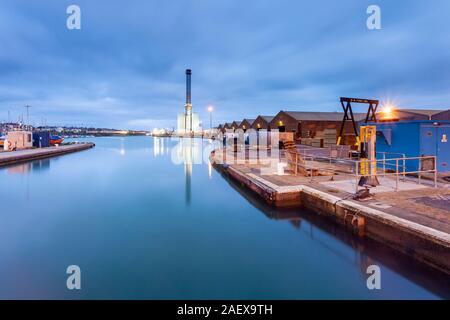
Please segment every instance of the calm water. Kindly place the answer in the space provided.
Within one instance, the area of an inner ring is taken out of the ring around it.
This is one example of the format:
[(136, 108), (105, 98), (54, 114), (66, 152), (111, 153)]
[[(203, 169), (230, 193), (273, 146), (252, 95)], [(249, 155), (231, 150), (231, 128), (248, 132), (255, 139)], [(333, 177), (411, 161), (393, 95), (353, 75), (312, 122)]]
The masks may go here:
[[(449, 278), (438, 274), (372, 241), (358, 239), (315, 214), (298, 210), (275, 211), (260, 202), (253, 195), (224, 178), (207, 164), (186, 165), (172, 163), (172, 153), (188, 159), (201, 157), (201, 140), (196, 140), (174, 150), (177, 141), (147, 137), (112, 138), (88, 138), (97, 144), (94, 149), (47, 160), (0, 169), (0, 298), (89, 298), (161, 299), (170, 298), (196, 299), (201, 298), (265, 298), (269, 299), (340, 298), (376, 299), (381, 298), (449, 298)], [(66, 267), (73, 264), (79, 265), (82, 273), (82, 290), (70, 292), (66, 287)], [(382, 290), (369, 291), (366, 286), (366, 267), (378, 263), (382, 274)]]

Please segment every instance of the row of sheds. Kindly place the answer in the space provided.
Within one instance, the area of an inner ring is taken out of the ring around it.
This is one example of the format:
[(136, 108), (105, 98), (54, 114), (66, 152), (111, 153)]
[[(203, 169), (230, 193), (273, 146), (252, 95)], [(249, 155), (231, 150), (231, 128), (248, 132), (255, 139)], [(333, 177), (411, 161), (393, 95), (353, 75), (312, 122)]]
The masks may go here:
[[(222, 131), (242, 129), (244, 132), (248, 129), (261, 130), (270, 130), (277, 129), (281, 132), (293, 132), (296, 137), (311, 138), (321, 134), (327, 129), (332, 129), (339, 130), (343, 117), (343, 113), (339, 112), (310, 112), (288, 111), (281, 111), (274, 116), (260, 115), (254, 119), (250, 119), (246, 118), (241, 121), (235, 121), (219, 125), (217, 129)], [(354, 115), (356, 120), (359, 121), (365, 118), (365, 114), (361, 113), (355, 113)], [(351, 130), (351, 124), (347, 122), (345, 129), (347, 131)]]
[[(261, 130), (268, 130), (277, 129), (281, 132), (294, 132), (296, 137), (313, 138), (322, 134), (326, 129), (339, 131), (344, 114), (341, 112), (319, 112), (297, 111), (282, 111), (273, 116), (261, 115), (255, 118), (245, 118), (240, 121), (227, 122), (218, 126), (217, 129), (222, 131), (242, 129), (244, 132), (248, 129)], [(423, 120), (450, 121), (450, 110), (434, 110), (412, 109), (398, 109), (393, 112), (391, 116), (399, 121), (419, 121)], [(367, 113), (353, 113), (355, 121), (359, 122), (365, 119)], [(352, 134), (352, 125), (349, 121), (345, 124), (344, 133)]]
[[(380, 120), (377, 124), (377, 151), (388, 154), (402, 154), (406, 157), (429, 156), (436, 156), (436, 167), (439, 172), (450, 172), (450, 110), (397, 109), (392, 111), (390, 118), (384, 118), (382, 113), (376, 117)], [(280, 111), (276, 116), (259, 116), (255, 119), (244, 119), (239, 122), (226, 123), (218, 128), (224, 130), (248, 129), (265, 130), (278, 129), (282, 132), (294, 132), (295, 138), (300, 138), (302, 144), (311, 142), (311, 146), (327, 146), (327, 142), (333, 144), (336, 140), (336, 134), (339, 130), (343, 119), (343, 113), (337, 112), (302, 112)], [(345, 127), (343, 144), (353, 145), (351, 123), (347, 122)], [(366, 113), (354, 113), (355, 119), (360, 125), (365, 119)], [(417, 170), (417, 163), (413, 161), (407, 161), (405, 165), (407, 170)], [(317, 141), (322, 141), (320, 145)]]

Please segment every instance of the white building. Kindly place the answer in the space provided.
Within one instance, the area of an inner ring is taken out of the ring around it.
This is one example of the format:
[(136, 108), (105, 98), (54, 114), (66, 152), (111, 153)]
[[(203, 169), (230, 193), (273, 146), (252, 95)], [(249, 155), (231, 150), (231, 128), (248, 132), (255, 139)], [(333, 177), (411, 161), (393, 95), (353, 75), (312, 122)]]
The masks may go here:
[[(177, 119), (177, 133), (180, 134), (190, 134), (189, 129), (191, 126), (193, 134), (194, 133), (201, 133), (202, 131), (202, 124), (199, 117), (198, 113), (192, 113), (192, 115), (185, 115), (185, 113), (179, 113)], [(187, 130), (185, 129), (188, 128)]]

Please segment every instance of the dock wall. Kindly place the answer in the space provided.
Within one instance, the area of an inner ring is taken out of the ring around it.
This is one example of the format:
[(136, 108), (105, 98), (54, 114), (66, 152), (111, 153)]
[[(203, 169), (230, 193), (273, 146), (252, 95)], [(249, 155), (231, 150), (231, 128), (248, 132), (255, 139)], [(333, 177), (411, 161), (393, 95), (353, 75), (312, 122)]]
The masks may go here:
[(269, 204), (276, 207), (294, 206), (307, 208), (337, 222), (346, 228), (362, 237), (368, 237), (406, 254), (428, 265), (450, 275), (450, 235), (446, 233), (395, 216), (367, 206), (365, 204), (335, 196), (306, 185), (285, 187), (275, 185), (262, 178), (250, 173), (245, 173), (229, 165), (214, 164), (215, 168), (238, 182), (243, 186), (253, 191)]
[(0, 167), (5, 166), (46, 158), (57, 156), (80, 151), (92, 148), (96, 145), (93, 143), (80, 143), (78, 144), (64, 145), (56, 147), (52, 147), (35, 149), (30, 149), (8, 152), (0, 153)]

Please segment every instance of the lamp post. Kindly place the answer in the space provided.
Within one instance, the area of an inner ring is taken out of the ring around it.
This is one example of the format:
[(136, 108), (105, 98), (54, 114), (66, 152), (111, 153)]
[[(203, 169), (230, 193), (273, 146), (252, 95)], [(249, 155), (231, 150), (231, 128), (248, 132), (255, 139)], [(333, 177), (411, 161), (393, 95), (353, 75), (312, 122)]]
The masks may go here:
[(210, 130), (212, 133), (212, 116), (213, 108), (212, 106), (208, 106), (208, 110), (210, 117)]

